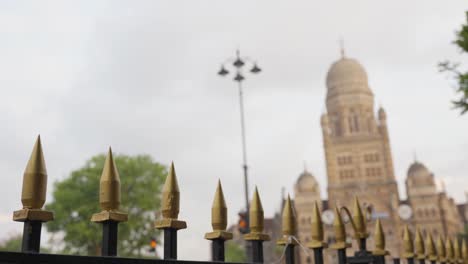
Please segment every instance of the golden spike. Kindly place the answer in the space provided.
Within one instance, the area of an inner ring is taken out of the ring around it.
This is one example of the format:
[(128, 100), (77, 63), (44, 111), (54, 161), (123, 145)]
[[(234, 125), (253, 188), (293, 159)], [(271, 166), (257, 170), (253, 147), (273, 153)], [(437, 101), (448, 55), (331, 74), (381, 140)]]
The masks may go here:
[(37, 139), (23, 175), (23, 180), (21, 200), (23, 206), (22, 210), (14, 211), (13, 216), (13, 221), (37, 221), (44, 222), (53, 220), (53, 213), (49, 211), (41, 210), (46, 200), (47, 182), (47, 174), (40, 136), (40, 134)]
[(288, 194), (286, 202), (283, 209), (282, 216), (282, 232), (284, 236), (291, 236), (295, 235), (296, 231), (296, 221), (289, 195)]
[(227, 208), (222, 188), (220, 180), (219, 179), (212, 206), (211, 214), (212, 216), (212, 227), (214, 231), (222, 231), (226, 230), (227, 224)]
[(249, 216), (250, 224), (250, 229), (252, 233), (262, 233), (264, 228), (264, 213), (261, 201), (259, 195), (257, 187), (255, 187), (255, 189), (253, 197), (250, 208)]
[(385, 234), (382, 227), (380, 219), (377, 219), (376, 222), (374, 234), (375, 248), (373, 252), (371, 253), (377, 256), (384, 256), (389, 254), (389, 252), (385, 250)]
[(349, 243), (346, 243), (346, 235), (345, 226), (343, 222), (342, 218), (337, 205), (335, 203), (335, 214), (334, 221), (333, 225), (335, 233), (335, 238), (336, 242), (331, 246), (334, 249), (343, 249), (347, 248), (351, 246)]
[(162, 190), (162, 214), (164, 219), (176, 219), (178, 218), (180, 202), (180, 193), (176, 176), (175, 168), (174, 167), (174, 163), (172, 162)]
[(262, 233), (264, 228), (264, 213), (257, 187), (256, 186), (250, 207), (249, 213), (250, 229), (250, 233), (244, 235), (244, 240), (258, 240), (265, 241), (270, 239), (268, 235)]
[(446, 252), (446, 256), (447, 262), (452, 263), (454, 262), (454, 248), (451, 239), (448, 237), (447, 236), (445, 243)]
[(39, 135), (36, 141), (28, 163), (24, 172), (22, 190), (22, 194), (21, 199), (24, 209), (41, 209), (44, 204), (46, 199), (47, 181), (47, 174), (45, 162), (43, 154), (41, 140)]
[(467, 239), (463, 238), (462, 241), (461, 249), (462, 259), (464, 263), (468, 263), (468, 250), (466, 240)]
[(412, 235), (410, 230), (409, 229), (408, 225), (405, 225), (404, 229), (403, 240), (403, 244), (404, 250), (403, 257), (406, 258), (413, 258), (414, 256), (414, 249)]
[(426, 257), (431, 261), (437, 261), (437, 254), (436, 249), (432, 235), (429, 232), (426, 239), (426, 246), (425, 244), (426, 252)]
[(458, 238), (455, 237), (453, 240), (454, 254), (454, 263), (459, 263), (463, 262), (461, 249), (460, 244)]
[(155, 226), (158, 229), (172, 228), (175, 229), (182, 229), (186, 228), (186, 222), (178, 220), (179, 209), (180, 203), (180, 193), (177, 179), (175, 170), (174, 163), (172, 162), (162, 190), (161, 208), (162, 214), (162, 219), (156, 221)]
[(100, 180), (100, 195), (99, 199), (101, 208), (102, 210), (111, 211), (118, 210), (121, 202), (120, 197), (120, 179), (118, 171), (115, 163), (113, 157), (112, 150), (109, 146), (108, 154), (105, 161), (104, 166)]
[(292, 205), (289, 194), (288, 194), (282, 213), (282, 231), (283, 237), (276, 244), (283, 245), (291, 243), (296, 244), (298, 242), (294, 240), (290, 241), (289, 237), (294, 236), (296, 233), (296, 218), (293, 210)]
[(437, 247), (438, 261), (441, 262), (445, 262), (446, 260), (446, 251), (442, 236), (443, 235), (439, 235), (437, 242)]
[(425, 247), (423, 238), (420, 230), (418, 226), (416, 229), (414, 244), (415, 244), (416, 258), (419, 259), (425, 259)]
[(212, 206), (211, 213), (211, 219), (213, 231), (205, 234), (205, 239), (211, 240), (218, 239), (227, 240), (232, 239), (232, 233), (226, 232), (227, 222), (227, 208), (222, 188), (220, 180), (218, 180), (217, 188), (215, 194)]
[(368, 234), (366, 230), (366, 224), (365, 219), (358, 199), (356, 195), (354, 200), (353, 217), (353, 221), (355, 228), (355, 233), (356, 239), (360, 239), (367, 238)]
[(320, 210), (317, 201), (315, 201), (314, 204), (313, 212), (311, 222), (311, 240), (308, 244), (309, 249), (310, 248), (324, 248), (328, 245), (324, 242), (324, 232), (323, 227)]
[(128, 220), (128, 214), (119, 211), (121, 193), (120, 182), (120, 177), (116, 165), (114, 161), (111, 147), (109, 147), (108, 154), (104, 163), (104, 167), (101, 175), (100, 182), (100, 192), (99, 199), (101, 208), (103, 211), (99, 213), (93, 214), (91, 220), (93, 222), (102, 222), (110, 220), (118, 222), (123, 222)]

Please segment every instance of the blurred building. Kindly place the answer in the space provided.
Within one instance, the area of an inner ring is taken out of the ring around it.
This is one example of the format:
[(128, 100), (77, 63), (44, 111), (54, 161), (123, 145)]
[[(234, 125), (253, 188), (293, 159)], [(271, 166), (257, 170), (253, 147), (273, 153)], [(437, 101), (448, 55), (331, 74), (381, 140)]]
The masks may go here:
[[(322, 211), (322, 217), (325, 227), (325, 235), (328, 243), (334, 243), (334, 233), (332, 225), (334, 218), (333, 208), (344, 206), (352, 209), (353, 198), (357, 195), (365, 208), (371, 209), (368, 230), (370, 234), (367, 244), (368, 249), (374, 248), (373, 237), (374, 220), (378, 218), (382, 223), (386, 237), (387, 250), (396, 258), (402, 251), (402, 229), (407, 223), (413, 231), (417, 225), (425, 233), (429, 232), (434, 236), (453, 236), (463, 231), (464, 225), (468, 223), (468, 204), (457, 205), (453, 199), (447, 195), (444, 187), (437, 189), (435, 176), (424, 164), (415, 160), (409, 167), (406, 177), (406, 200), (402, 200), (398, 191), (398, 186), (395, 176), (386, 113), (381, 106), (375, 112), (374, 95), (369, 85), (366, 71), (358, 61), (347, 57), (343, 53), (341, 58), (332, 64), (326, 76), (326, 111), (321, 117), (321, 124), (327, 174), (327, 200), (321, 200), (320, 186), (313, 174), (305, 169), (299, 176), (294, 186), (294, 204), (298, 228), (297, 237), (305, 247), (309, 241), (311, 234), (310, 226), (313, 206), (316, 201)], [(281, 236), (281, 217), (279, 211), (272, 219), (266, 219), (265, 225), (268, 233), (277, 238)], [(313, 254), (299, 245), (296, 249), (301, 264), (313, 263)], [(265, 258), (269, 260), (278, 259), (282, 251), (269, 244), (265, 251)], [(337, 263), (335, 250), (325, 250), (325, 263)], [(352, 226), (347, 226), (348, 239), (350, 243), (353, 235)], [(354, 242), (354, 247), (347, 250), (347, 254), (352, 255), (357, 248)]]
[[(326, 235), (328, 242), (333, 243), (334, 237), (331, 225), (334, 218), (332, 208), (336, 205), (351, 208), (354, 196), (358, 196), (361, 202), (372, 210), (371, 221), (380, 218), (387, 238), (387, 248), (395, 257), (400, 255), (402, 243), (401, 237), (403, 225), (408, 224), (413, 228), (419, 226), (426, 232), (430, 232), (434, 235), (452, 236), (462, 231), (463, 223), (459, 210), (466, 210), (457, 206), (452, 198), (448, 197), (445, 190), (437, 190), (433, 174), (421, 163), (416, 161), (409, 167), (406, 180), (407, 200), (402, 201), (398, 192), (398, 187), (394, 173), (392, 155), (385, 110), (380, 106), (375, 114), (374, 95), (369, 86), (366, 71), (357, 60), (343, 56), (331, 65), (326, 78), (327, 93), (326, 98), (326, 111), (321, 118), (321, 123), (326, 163), (328, 201), (321, 201), (318, 183), (309, 172), (303, 172), (299, 177), (295, 186), (295, 206), (298, 224), (298, 237), (306, 244), (310, 236), (310, 221), (311, 207), (315, 201), (319, 201), (322, 207), (322, 216), (326, 226)], [(301, 263), (312, 263), (308, 254), (299, 250)], [(371, 235), (368, 241), (368, 248), (372, 249), (374, 245), (372, 237), (373, 228), (369, 228)], [(330, 252), (327, 257), (328, 263), (336, 263), (335, 256)], [(350, 241), (353, 232), (349, 226), (347, 230)], [(357, 248), (347, 250), (349, 255)]]

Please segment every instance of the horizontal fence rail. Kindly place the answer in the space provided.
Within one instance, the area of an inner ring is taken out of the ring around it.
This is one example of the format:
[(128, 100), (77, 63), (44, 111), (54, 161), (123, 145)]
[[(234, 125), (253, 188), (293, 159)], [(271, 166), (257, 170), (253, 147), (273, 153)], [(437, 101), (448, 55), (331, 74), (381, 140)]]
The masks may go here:
[(11, 252), (0, 252), (0, 264), (71, 264), (164, 264), (162, 263), (192, 264), (224, 263), (223, 262), (203, 261), (167, 260), (150, 259), (132, 258), (123, 258), (96, 256), (84, 256), (68, 255), (46, 254)]

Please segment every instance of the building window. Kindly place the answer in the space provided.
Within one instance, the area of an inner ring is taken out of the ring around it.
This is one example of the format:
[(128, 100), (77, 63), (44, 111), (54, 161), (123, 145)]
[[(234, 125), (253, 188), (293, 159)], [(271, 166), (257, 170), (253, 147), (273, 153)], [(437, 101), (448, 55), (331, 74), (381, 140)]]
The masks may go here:
[(349, 156), (341, 156), (337, 157), (337, 161), (338, 165), (341, 165), (352, 164), (352, 157), (348, 155)]
[(367, 162), (377, 162), (381, 159), (380, 158), (378, 153), (368, 153), (370, 154), (365, 154), (364, 157), (364, 161)]
[(348, 170), (343, 170), (339, 171), (339, 175), (340, 179), (349, 179), (354, 177), (354, 171), (350, 169), (346, 169)]

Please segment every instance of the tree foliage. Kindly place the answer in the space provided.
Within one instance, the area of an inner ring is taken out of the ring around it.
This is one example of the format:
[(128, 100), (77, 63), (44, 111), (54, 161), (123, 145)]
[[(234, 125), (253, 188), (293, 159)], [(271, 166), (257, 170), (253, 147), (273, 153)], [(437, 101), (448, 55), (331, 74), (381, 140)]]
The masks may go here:
[[(0, 242), (0, 251), (18, 252), (21, 250), (22, 240), (22, 235), (18, 234), (10, 237)], [(49, 252), (50, 251), (46, 248), (42, 246), (41, 245), (40, 252), (45, 253)]]
[(227, 243), (226, 241), (225, 261), (228, 262), (236, 262), (240, 263), (248, 261), (247, 260), (247, 258), (244, 247), (232, 241), (228, 241)]
[[(468, 71), (462, 71), (459, 67), (459, 63), (449, 62), (451, 61), (446, 61), (439, 64), (440, 71), (452, 73), (456, 82), (456, 92), (461, 96), (457, 99), (452, 101), (455, 108), (461, 111), (461, 114), (465, 114), (468, 110)], [(453, 43), (460, 49), (462, 53), (468, 53), (468, 10), (466, 13), (466, 24), (463, 24), (460, 30), (456, 32), (456, 37)]]
[[(56, 220), (48, 222), (46, 226), (48, 231), (54, 233), (63, 238), (63, 253), (69, 254), (92, 255), (100, 255), (102, 228), (100, 224), (89, 222), (92, 214), (100, 212), (99, 199), (99, 183), (106, 155), (98, 155), (93, 157), (81, 168), (72, 172), (68, 177), (55, 183), (52, 202), (46, 205), (46, 209), (54, 212)], [(121, 185), (121, 210), (129, 214), (129, 221), (119, 224), (118, 243), (119, 256), (142, 256), (148, 251), (151, 238), (157, 236), (153, 226), (155, 214), (160, 208), (160, 194), (166, 173), (166, 167), (153, 161), (151, 157), (146, 155), (131, 156), (121, 155), (115, 155), (114, 159), (120, 175)]]

